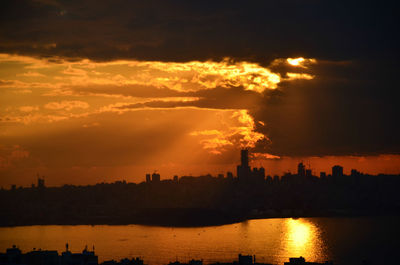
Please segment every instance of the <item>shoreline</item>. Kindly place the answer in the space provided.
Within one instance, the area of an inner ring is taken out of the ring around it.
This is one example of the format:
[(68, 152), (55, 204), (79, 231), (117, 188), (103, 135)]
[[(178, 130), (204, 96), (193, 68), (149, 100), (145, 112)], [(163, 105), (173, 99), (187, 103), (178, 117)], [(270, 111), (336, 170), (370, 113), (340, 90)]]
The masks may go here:
[(279, 215), (271, 216), (267, 215), (249, 216), (246, 218), (238, 218), (221, 222), (216, 221), (212, 222), (195, 223), (167, 222), (152, 222), (126, 221), (94, 222), (37, 222), (13, 224), (14, 225), (4, 224), (0, 224), (0, 228), (11, 228), (29, 226), (81, 226), (79, 225), (88, 226), (102, 226), (106, 225), (110, 226), (133, 225), (137, 225), (153, 227), (162, 227), (185, 228), (192, 228), (205, 227), (220, 226), (234, 224), (248, 221), (252, 220), (265, 219), (284, 219), (289, 218), (293, 219), (306, 218), (359, 218), (366, 217), (370, 218), (389, 217), (399, 217), (400, 213), (394, 213), (369, 214), (365, 213), (361, 214), (321, 214), (285, 215)]

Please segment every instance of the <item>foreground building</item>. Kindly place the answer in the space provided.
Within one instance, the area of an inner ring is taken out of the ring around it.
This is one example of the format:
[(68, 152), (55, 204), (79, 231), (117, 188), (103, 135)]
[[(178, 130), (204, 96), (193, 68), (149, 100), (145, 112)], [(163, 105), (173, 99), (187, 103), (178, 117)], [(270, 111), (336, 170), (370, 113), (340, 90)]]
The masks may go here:
[(68, 244), (66, 244), (66, 251), (60, 256), (57, 251), (45, 250), (38, 250), (34, 249), (31, 251), (26, 253), (22, 253), (20, 249), (14, 245), (12, 248), (8, 248), (5, 253), (0, 253), (0, 265), (15, 265), (19, 264), (24, 265), (98, 265), (98, 256), (95, 255), (94, 251), (88, 251), (87, 247), (80, 253), (71, 253), (68, 248)]

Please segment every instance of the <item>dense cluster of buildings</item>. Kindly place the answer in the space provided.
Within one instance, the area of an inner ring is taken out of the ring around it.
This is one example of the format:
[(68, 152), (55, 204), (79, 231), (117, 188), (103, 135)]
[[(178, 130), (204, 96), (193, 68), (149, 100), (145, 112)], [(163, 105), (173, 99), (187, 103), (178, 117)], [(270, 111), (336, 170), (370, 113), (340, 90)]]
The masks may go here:
[(98, 265), (98, 256), (95, 255), (93, 246), (93, 251), (89, 251), (86, 246), (81, 253), (72, 253), (68, 248), (68, 244), (66, 244), (66, 249), (60, 256), (57, 251), (53, 250), (48, 250), (34, 249), (31, 251), (26, 253), (22, 253), (20, 249), (14, 245), (12, 248), (8, 248), (5, 253), (0, 253), (0, 265), (18, 265), (16, 264), (25, 265)]
[(295, 173), (288, 172), (282, 176), (266, 176), (264, 168), (251, 168), (249, 162), (249, 154), (247, 150), (241, 150), (241, 163), (237, 167), (237, 177), (230, 172), (216, 176), (206, 175), (196, 177), (190, 176), (176, 176), (172, 179), (161, 179), (160, 173), (146, 174), (146, 182), (134, 183), (123, 181), (84, 186), (65, 185), (61, 187), (46, 187), (44, 179), (39, 177), (37, 186), (33, 185), (29, 188), (14, 188), (10, 190), (0, 189), (0, 226), (59, 224), (141, 224), (194, 226), (203, 225), (216, 225), (242, 221), (254, 218), (313, 216), (368, 216), (398, 214), (400, 210), (400, 200), (398, 194), (400, 175), (374, 175), (362, 174), (355, 170), (349, 175), (343, 174), (343, 167), (335, 165), (329, 175), (323, 172), (317, 177), (303, 163), (299, 163)]
[[(241, 162), (236, 169), (236, 178), (232, 172), (227, 172), (225, 177), (224, 174), (218, 174), (217, 179), (225, 179), (229, 181), (237, 180), (240, 183), (256, 184), (264, 182), (269, 183), (283, 181), (285, 182), (295, 180), (300, 181), (315, 180), (339, 179), (346, 176), (343, 171), (343, 167), (339, 165), (333, 165), (331, 174), (327, 174), (326, 172), (320, 172), (319, 177), (315, 176), (310, 168), (306, 168), (303, 162), (300, 162), (297, 167), (297, 171), (295, 174), (288, 172), (282, 176), (274, 175), (276, 176), (266, 175), (264, 167), (256, 168), (258, 167), (251, 168), (249, 161), (249, 151), (246, 149), (241, 149)], [(145, 182), (148, 184), (157, 184), (163, 182), (169, 182), (178, 183), (182, 180), (183, 182), (194, 177), (182, 176), (180, 179), (176, 174), (172, 180), (161, 180), (160, 174), (156, 172), (152, 174), (146, 174)], [(358, 177), (364, 175), (357, 170), (352, 168), (350, 177)], [(197, 177), (199, 178), (211, 177), (211, 175)]]
[[(241, 164), (237, 166), (237, 180), (243, 183), (254, 183), (261, 182), (265, 181), (265, 170), (263, 167), (257, 168), (251, 168), (249, 164), (249, 155), (247, 149), (243, 149), (241, 152)], [(161, 182), (160, 174), (156, 172), (152, 174), (146, 174), (145, 182), (149, 184), (151, 183), (156, 184)], [(232, 172), (227, 172), (226, 179), (233, 180), (234, 176)], [(178, 184), (179, 178), (176, 174), (171, 181)], [(217, 179), (223, 179), (225, 178), (224, 174), (218, 174)], [(191, 177), (184, 176), (180, 178), (184, 180)]]
[[(98, 255), (96, 257), (93, 246), (93, 251), (88, 251), (87, 247), (80, 253), (72, 253), (68, 248), (68, 244), (66, 244), (66, 249), (60, 256), (57, 251), (41, 250), (34, 249), (31, 251), (23, 254), (20, 249), (14, 245), (12, 248), (8, 248), (5, 253), (0, 253), (0, 265), (98, 265)], [(209, 265), (272, 265), (265, 263), (256, 263), (256, 256), (238, 254), (238, 261), (226, 263), (215, 263)], [(125, 258), (118, 261), (111, 260), (102, 262), (100, 265), (144, 265), (143, 259), (137, 257), (131, 259)], [(306, 262), (302, 256), (298, 258), (289, 258), (289, 262), (285, 262), (284, 265), (333, 265), (332, 262), (317, 263), (315, 262)], [(186, 263), (182, 263), (178, 261), (169, 263), (168, 265), (203, 265), (203, 260), (195, 260), (193, 259)]]
[[(249, 161), (249, 152), (246, 148), (241, 151), (241, 162), (236, 169), (236, 178), (232, 172), (227, 172), (226, 175), (222, 174), (218, 174), (216, 178), (220, 180), (234, 181), (235, 179), (238, 183), (245, 184), (257, 184), (265, 182), (266, 183), (296, 181), (298, 182), (310, 180), (325, 180), (330, 179), (339, 180), (343, 180), (343, 177), (347, 177), (344, 173), (343, 167), (339, 165), (333, 165), (330, 175), (325, 172), (320, 172), (319, 177), (315, 176), (310, 168), (307, 168), (302, 161), (298, 164), (296, 173), (287, 172), (281, 176), (275, 175), (273, 176), (267, 175), (264, 167), (256, 168), (258, 167), (251, 168)], [(210, 178), (214, 178), (210, 174), (203, 176), (196, 177), (188, 176), (180, 176), (176, 175), (171, 179), (165, 179), (161, 180), (161, 175), (156, 172), (150, 174), (146, 174), (145, 179), (146, 184), (177, 183), (192, 182), (195, 178), (201, 181)], [(37, 181), (37, 185), (32, 184), (31, 188), (34, 189), (41, 190), (45, 188), (45, 178), (38, 175)], [(351, 173), (348, 177), (357, 178), (364, 175), (356, 169), (352, 169)], [(116, 184), (126, 184), (126, 181), (117, 181)], [(11, 185), (11, 190), (15, 190), (17, 189), (16, 185)]]
[(249, 165), (248, 151), (249, 150), (245, 149), (241, 151), (241, 164), (237, 166), (237, 177), (239, 181), (252, 182), (257, 182), (264, 181), (265, 179), (265, 170), (263, 167), (257, 168), (256, 167), (252, 169)]

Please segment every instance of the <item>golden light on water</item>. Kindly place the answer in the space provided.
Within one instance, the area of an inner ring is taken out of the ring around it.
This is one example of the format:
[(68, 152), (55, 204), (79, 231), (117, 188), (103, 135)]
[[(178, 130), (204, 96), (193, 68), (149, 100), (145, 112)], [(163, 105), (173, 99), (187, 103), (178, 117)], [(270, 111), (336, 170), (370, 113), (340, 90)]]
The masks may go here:
[(323, 262), (332, 259), (320, 231), (325, 229), (319, 225), (317, 219), (298, 219), (277, 218), (273, 219), (265, 219), (249, 220), (245, 222), (219, 226), (182, 228), (133, 225), (120, 225), (110, 226), (106, 225), (48, 226), (38, 226), (4, 227), (0, 228), (0, 252), (11, 246), (10, 242), (20, 247), (23, 252), (29, 251), (33, 248), (51, 249), (64, 252), (66, 242), (68, 242), (73, 252), (80, 252), (85, 245), (95, 246), (100, 262), (113, 259), (117, 260), (141, 256), (148, 265), (161, 265), (166, 264), (177, 259), (184, 262), (192, 259), (203, 259), (205, 264), (220, 262), (231, 262), (237, 259), (238, 253), (246, 253), (256, 255), (259, 262), (265, 262), (275, 264), (282, 264), (292, 257), (304, 256), (307, 261)]
[(306, 257), (307, 260), (317, 260), (324, 253), (323, 248), (323, 243), (319, 231), (318, 227), (313, 223), (303, 219), (285, 219), (286, 231), (286, 238), (285, 243), (287, 244), (284, 249), (288, 252), (284, 255), (291, 257), (297, 257), (301, 256)]
[(310, 240), (311, 235), (311, 231), (310, 224), (307, 224), (302, 222), (298, 220), (289, 219), (288, 222), (289, 231), (288, 235), (289, 239), (289, 243), (291, 243), (293, 248), (300, 249), (306, 247), (307, 244)]

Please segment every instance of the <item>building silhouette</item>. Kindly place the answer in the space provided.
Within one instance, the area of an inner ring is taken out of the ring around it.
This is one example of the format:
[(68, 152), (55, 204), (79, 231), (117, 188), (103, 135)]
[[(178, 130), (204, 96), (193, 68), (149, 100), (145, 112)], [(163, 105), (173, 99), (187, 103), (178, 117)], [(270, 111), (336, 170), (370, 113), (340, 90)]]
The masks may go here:
[(178, 175), (174, 175), (173, 180), (173, 182), (178, 183), (179, 181), (179, 179)]
[(160, 181), (160, 174), (159, 174), (155, 172), (152, 174), (152, 182), (155, 183), (159, 183)]
[(315, 262), (307, 262), (304, 257), (300, 256), (300, 257), (296, 258), (298, 257), (293, 258), (289, 258), (289, 262), (284, 262), (284, 265), (333, 265), (333, 262), (327, 261), (323, 263)]
[(249, 159), (248, 150), (246, 149), (242, 149), (241, 152), (241, 164), (237, 166), (237, 177), (239, 181), (246, 182), (256, 182), (258, 181), (263, 182), (265, 179), (265, 169), (262, 167), (258, 168), (254, 167), (252, 171), (251, 167), (249, 165)]
[(146, 174), (146, 183), (151, 183), (151, 175), (150, 174)]
[(37, 187), (38, 189), (42, 189), (45, 188), (45, 181), (44, 177), (40, 178), (38, 175), (37, 183)]
[(51, 250), (38, 250), (34, 249), (31, 251), (26, 253), (22, 253), (20, 249), (14, 245), (12, 248), (8, 248), (5, 253), (0, 253), (0, 265), (15, 265), (19, 264), (24, 265), (98, 265), (98, 258), (94, 252), (94, 246), (92, 251), (88, 251), (87, 247), (80, 253), (71, 253), (68, 248), (68, 244), (66, 244), (66, 251), (59, 255), (57, 251)]
[(146, 183), (159, 183), (161, 182), (160, 178), (160, 174), (159, 174), (155, 172), (154, 173), (150, 175), (151, 174), (146, 174)]
[(332, 167), (332, 176), (335, 177), (339, 177), (343, 176), (343, 167), (338, 165), (336, 165)]
[(253, 256), (249, 255), (245, 255), (239, 254), (238, 257), (238, 261), (239, 265), (252, 265), (254, 261), (255, 264), (255, 257), (254, 255), (254, 259), (253, 261)]
[(304, 165), (301, 161), (298, 165), (298, 173), (297, 171), (298, 176), (304, 177), (306, 173), (306, 170)]
[(66, 247), (66, 251), (62, 253), (61, 257), (60, 262), (61, 265), (79, 265), (83, 264), (88, 265), (97, 265), (98, 263), (98, 258), (95, 254), (94, 249), (94, 245), (93, 247), (93, 251), (88, 251), (87, 246), (85, 248), (82, 252), (83, 253), (72, 253), (68, 248), (69, 246), (67, 242)]
[(237, 166), (237, 177), (240, 179), (244, 179), (249, 177), (251, 173), (251, 168), (249, 167), (248, 154), (248, 150), (246, 149), (242, 150), (241, 151), (241, 164)]

